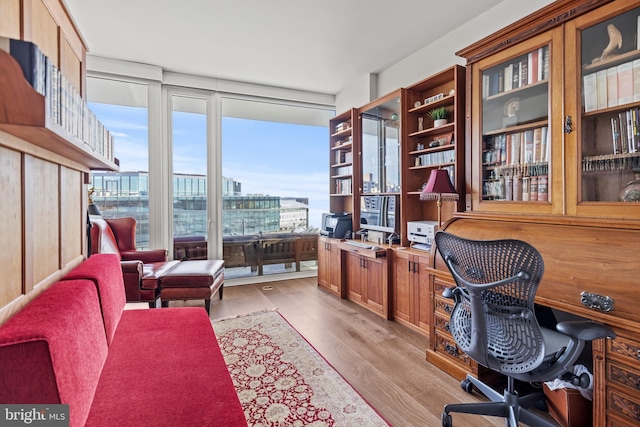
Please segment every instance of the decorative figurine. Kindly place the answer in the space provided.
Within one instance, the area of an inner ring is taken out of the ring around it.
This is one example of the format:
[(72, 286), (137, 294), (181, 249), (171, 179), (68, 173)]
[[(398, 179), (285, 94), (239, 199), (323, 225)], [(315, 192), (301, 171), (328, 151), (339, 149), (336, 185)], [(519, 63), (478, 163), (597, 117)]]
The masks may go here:
[(607, 27), (609, 38), (609, 42), (603, 51), (600, 57), (593, 59), (592, 63), (600, 62), (611, 56), (618, 49), (622, 48), (622, 35), (620, 31), (613, 24), (609, 24)]
[(423, 131), (424, 129), (424, 118), (422, 117), (418, 117), (418, 131)]

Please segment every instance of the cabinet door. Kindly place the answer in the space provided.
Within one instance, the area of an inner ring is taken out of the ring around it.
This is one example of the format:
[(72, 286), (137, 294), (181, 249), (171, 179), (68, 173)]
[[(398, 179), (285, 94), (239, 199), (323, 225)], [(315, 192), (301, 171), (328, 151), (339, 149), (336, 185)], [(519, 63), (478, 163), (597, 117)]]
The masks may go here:
[(562, 132), (562, 109), (557, 107), (562, 105), (562, 28), (556, 28), (478, 61), (472, 65), (472, 103), (471, 110), (472, 146), (472, 209), (478, 211), (533, 213), (563, 213), (562, 170), (563, 137)]
[(425, 257), (416, 257), (415, 269), (416, 271), (414, 274), (416, 281), (416, 288), (417, 290), (415, 299), (416, 313), (416, 323), (419, 328), (427, 332), (429, 331), (429, 327), (431, 316), (431, 296), (429, 290), (430, 275), (426, 269), (430, 264), (429, 258)]
[(634, 2), (614, 2), (581, 16), (566, 25), (567, 48), (566, 55), (567, 80), (565, 86), (566, 110), (572, 121), (572, 130), (567, 135), (567, 183), (568, 213), (589, 216), (628, 218), (640, 218), (640, 210), (640, 198), (640, 130), (640, 46), (638, 39), (640, 7)]
[(319, 237), (318, 254), (318, 285), (319, 285), (327, 289), (331, 290), (329, 282), (330, 271), (331, 267), (329, 263), (330, 255), (330, 249), (331, 245), (326, 238)]
[(413, 302), (413, 283), (412, 279), (413, 273), (411, 270), (411, 258), (408, 253), (401, 251), (394, 251), (393, 274), (393, 282), (392, 289), (393, 300), (392, 313), (394, 320), (403, 321), (408, 323), (412, 321), (411, 307)]
[(364, 289), (362, 281), (362, 268), (364, 260), (361, 256), (347, 251), (346, 256), (346, 272), (347, 298), (352, 301), (357, 302), (363, 302), (363, 291)]
[(386, 315), (388, 311), (388, 299), (385, 294), (387, 290), (387, 280), (385, 280), (386, 270), (386, 258), (380, 259), (362, 258), (363, 264), (363, 298), (367, 306), (378, 312)]

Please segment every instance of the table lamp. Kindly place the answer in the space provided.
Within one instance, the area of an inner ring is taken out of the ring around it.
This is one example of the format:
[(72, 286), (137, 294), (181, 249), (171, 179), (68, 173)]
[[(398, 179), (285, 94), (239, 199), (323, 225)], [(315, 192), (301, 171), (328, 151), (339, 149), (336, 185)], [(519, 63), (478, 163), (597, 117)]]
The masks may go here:
[(449, 174), (447, 170), (443, 169), (432, 169), (427, 183), (422, 190), (420, 194), (420, 200), (437, 200), (437, 214), (438, 230), (441, 226), (441, 208), (443, 200), (452, 201), (458, 200), (459, 197), (449, 178)]

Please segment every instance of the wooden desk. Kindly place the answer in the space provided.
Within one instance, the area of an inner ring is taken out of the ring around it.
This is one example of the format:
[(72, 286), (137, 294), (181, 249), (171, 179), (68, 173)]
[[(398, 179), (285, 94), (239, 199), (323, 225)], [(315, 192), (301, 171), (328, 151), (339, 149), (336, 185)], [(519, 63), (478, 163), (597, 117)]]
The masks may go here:
[[(594, 226), (584, 222), (546, 223), (521, 217), (487, 218), (463, 217), (453, 220), (444, 228), (448, 232), (471, 239), (491, 239), (514, 238), (526, 241), (539, 250), (545, 263), (545, 270), (535, 301), (549, 307), (604, 323), (612, 327), (619, 336), (613, 340), (597, 340), (593, 344), (594, 404), (594, 426), (614, 425), (619, 426), (638, 425), (640, 418), (640, 297), (638, 293), (640, 286), (640, 230), (624, 228)], [(427, 359), (456, 377), (462, 378), (468, 371), (480, 377), (491, 373), (467, 358), (457, 347), (446, 331), (446, 301), (441, 296), (441, 291), (454, 283), (442, 258), (436, 253), (433, 266), (429, 268), (434, 309), (431, 324), (431, 338)], [(614, 303), (610, 312), (584, 306), (582, 302), (582, 291), (608, 298)]]

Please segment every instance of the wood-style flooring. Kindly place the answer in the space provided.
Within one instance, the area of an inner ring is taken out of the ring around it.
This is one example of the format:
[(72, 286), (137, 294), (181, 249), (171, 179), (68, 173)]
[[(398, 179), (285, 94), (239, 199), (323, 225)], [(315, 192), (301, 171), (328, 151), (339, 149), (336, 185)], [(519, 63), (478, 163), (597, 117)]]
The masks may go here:
[[(428, 346), (428, 338), (398, 323), (386, 320), (347, 300), (342, 300), (318, 287), (316, 277), (258, 284), (235, 286), (225, 286), (222, 301), (215, 295), (211, 302), (211, 318), (213, 319), (276, 308), (380, 414), (393, 426), (439, 426), (442, 409), (446, 403), (484, 401), (477, 393), (469, 394), (460, 389), (460, 382), (426, 361), (425, 352)], [(454, 427), (504, 426), (506, 421), (496, 418), (453, 414)], [(202, 301), (176, 301), (171, 306), (187, 305), (203, 306)]]

